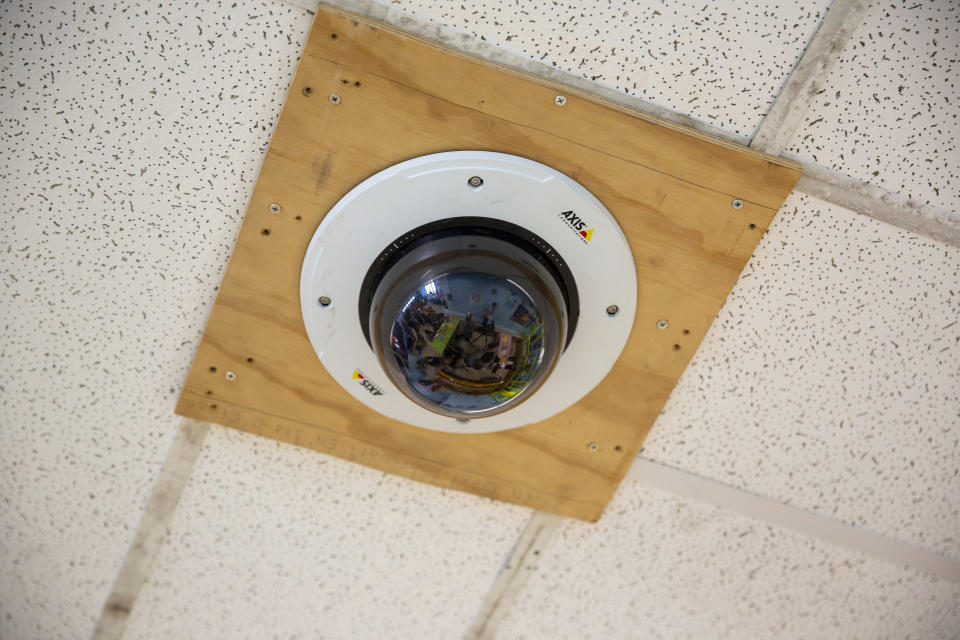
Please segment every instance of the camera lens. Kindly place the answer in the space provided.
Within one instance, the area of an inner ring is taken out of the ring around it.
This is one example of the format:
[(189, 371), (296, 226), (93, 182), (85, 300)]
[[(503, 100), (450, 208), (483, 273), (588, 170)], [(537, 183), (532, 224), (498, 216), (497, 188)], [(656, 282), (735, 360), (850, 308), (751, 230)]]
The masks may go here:
[(511, 409), (535, 392), (551, 372), (565, 345), (568, 327), (566, 309), (560, 283), (536, 257), (515, 244), (490, 235), (476, 234), (468, 230), (426, 239), (386, 270), (372, 298), (369, 319), (370, 343), (394, 384), (411, 400), (434, 412), (462, 419), (484, 417)]

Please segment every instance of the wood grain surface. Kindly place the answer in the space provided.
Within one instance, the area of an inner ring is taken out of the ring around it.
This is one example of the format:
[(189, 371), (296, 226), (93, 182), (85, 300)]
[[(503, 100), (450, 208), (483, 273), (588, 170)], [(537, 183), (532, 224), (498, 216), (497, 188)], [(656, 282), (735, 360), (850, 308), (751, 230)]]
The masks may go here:
[[(596, 97), (456, 53), (365, 18), (330, 9), (319, 10), (265, 160), (220, 291), (177, 406), (178, 413), (299, 445), (413, 479), (586, 520), (599, 518), (657, 416), (764, 231), (801, 174), (795, 164), (636, 113)], [(531, 158), (565, 172), (597, 196), (620, 223), (635, 255), (639, 292), (636, 320), (624, 353), (605, 380), (576, 405), (543, 422), (495, 434), (457, 435), (428, 431), (383, 418), (344, 393), (323, 367), (309, 344), (299, 310), (299, 275), (307, 245), (326, 212), (356, 184), (388, 166), (423, 154), (466, 149), (497, 151)], [(558, 93), (568, 98), (564, 106), (554, 104)], [(656, 328), (661, 318), (670, 321), (666, 331)], [(735, 198), (745, 202), (739, 210), (730, 205)]]

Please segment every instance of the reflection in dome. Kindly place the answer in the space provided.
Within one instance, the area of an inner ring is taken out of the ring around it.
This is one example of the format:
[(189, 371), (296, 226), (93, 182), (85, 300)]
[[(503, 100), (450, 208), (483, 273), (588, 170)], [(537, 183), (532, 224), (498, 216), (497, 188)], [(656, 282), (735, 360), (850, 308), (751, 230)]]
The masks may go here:
[(544, 360), (544, 335), (542, 314), (528, 293), (508, 278), (472, 271), (454, 271), (426, 281), (405, 299), (390, 335), (390, 345), (397, 366), (411, 388), (428, 401), (454, 411), (481, 411), (507, 403), (519, 394), (530, 384)]

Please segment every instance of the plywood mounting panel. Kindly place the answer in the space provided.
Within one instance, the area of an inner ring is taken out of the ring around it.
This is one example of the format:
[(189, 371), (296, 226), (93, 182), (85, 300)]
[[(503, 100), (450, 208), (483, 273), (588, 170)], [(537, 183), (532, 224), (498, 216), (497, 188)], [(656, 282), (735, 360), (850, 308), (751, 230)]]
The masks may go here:
[[(360, 16), (320, 9), (267, 154), (215, 306), (177, 406), (178, 413), (306, 447), (410, 478), (586, 520), (599, 518), (670, 393), (767, 226), (801, 174), (795, 164), (642, 115), (590, 95), (455, 53)], [(307, 245), (326, 212), (355, 185), (388, 166), (423, 154), (466, 149), (497, 151), (531, 158), (566, 173), (598, 197), (620, 223), (635, 255), (639, 292), (635, 324), (623, 355), (605, 380), (576, 405), (543, 422), (499, 433), (462, 436), (425, 430), (381, 417), (344, 393), (319, 362), (306, 336), (300, 313), (298, 276)], [(558, 93), (568, 98), (562, 107), (554, 101)]]

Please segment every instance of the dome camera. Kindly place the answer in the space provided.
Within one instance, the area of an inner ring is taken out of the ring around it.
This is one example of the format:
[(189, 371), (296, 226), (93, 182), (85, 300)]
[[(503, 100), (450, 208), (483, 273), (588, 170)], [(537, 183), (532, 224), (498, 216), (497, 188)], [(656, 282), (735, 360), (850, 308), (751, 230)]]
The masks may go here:
[(631, 251), (615, 219), (584, 187), (552, 168), (525, 158), (483, 151), (460, 151), (423, 156), (392, 166), (356, 186), (330, 210), (312, 238), (301, 271), (301, 309), (309, 341), (329, 373), (357, 400), (386, 416), (423, 428), (459, 433), (499, 431), (543, 420), (579, 400), (607, 375), (629, 336), (636, 305), (636, 275)]

